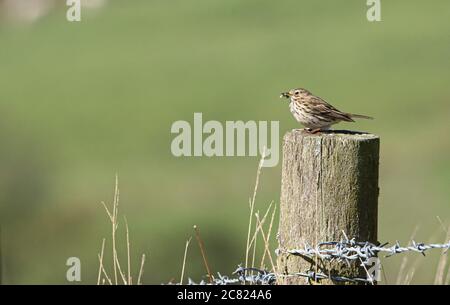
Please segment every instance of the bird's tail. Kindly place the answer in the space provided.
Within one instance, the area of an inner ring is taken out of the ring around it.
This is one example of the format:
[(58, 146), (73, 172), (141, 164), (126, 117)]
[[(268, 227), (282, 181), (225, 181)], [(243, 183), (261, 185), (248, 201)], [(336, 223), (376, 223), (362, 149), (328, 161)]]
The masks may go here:
[(369, 116), (357, 114), (349, 114), (350, 117), (355, 118), (370, 119), (374, 119), (374, 118)]

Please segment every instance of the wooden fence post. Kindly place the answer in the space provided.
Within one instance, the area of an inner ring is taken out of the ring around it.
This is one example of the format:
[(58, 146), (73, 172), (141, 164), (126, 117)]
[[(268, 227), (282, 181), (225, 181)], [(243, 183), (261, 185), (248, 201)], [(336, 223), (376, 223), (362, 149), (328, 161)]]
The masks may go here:
[[(374, 135), (348, 132), (344, 133), (335, 132), (315, 134), (310, 134), (301, 130), (292, 130), (285, 135), (283, 141), (283, 157), (280, 207), (279, 248), (284, 249), (302, 248), (306, 245), (314, 246), (322, 241), (338, 241), (344, 239), (344, 232), (350, 239), (354, 238), (358, 241), (377, 242), (378, 182), (379, 156), (379, 137)], [(278, 258), (279, 273), (284, 274), (311, 271), (334, 275), (353, 277), (366, 277), (366, 272), (358, 260), (349, 265), (345, 262), (331, 262), (290, 255), (281, 253)], [(299, 277), (279, 277), (278, 284), (306, 284), (309, 280)], [(339, 284), (327, 279), (318, 282), (322, 284)]]

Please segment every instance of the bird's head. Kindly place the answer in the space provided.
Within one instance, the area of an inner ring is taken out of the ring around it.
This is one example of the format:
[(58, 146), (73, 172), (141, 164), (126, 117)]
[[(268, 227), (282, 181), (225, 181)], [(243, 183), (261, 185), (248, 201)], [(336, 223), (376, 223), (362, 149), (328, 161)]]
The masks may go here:
[(280, 98), (296, 99), (299, 98), (305, 97), (312, 94), (307, 90), (302, 88), (295, 88), (297, 89), (292, 89), (286, 92), (281, 93)]

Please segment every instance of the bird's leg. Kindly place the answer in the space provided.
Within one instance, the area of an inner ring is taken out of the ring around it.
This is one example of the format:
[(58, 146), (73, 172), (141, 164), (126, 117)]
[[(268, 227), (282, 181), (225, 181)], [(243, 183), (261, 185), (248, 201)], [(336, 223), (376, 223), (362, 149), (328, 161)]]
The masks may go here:
[(297, 129), (303, 131), (304, 131), (311, 134), (315, 134), (323, 130), (322, 128), (318, 128), (314, 129), (310, 128), (305, 128), (303, 129)]

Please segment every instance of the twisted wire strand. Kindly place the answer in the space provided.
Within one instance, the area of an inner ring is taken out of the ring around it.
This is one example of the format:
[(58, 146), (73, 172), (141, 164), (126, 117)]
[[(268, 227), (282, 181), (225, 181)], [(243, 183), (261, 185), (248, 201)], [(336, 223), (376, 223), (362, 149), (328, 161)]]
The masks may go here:
[(415, 252), (423, 254), (425, 256), (426, 251), (432, 249), (445, 249), (445, 253), (450, 247), (450, 242), (443, 244), (429, 244), (419, 243), (412, 241), (410, 246), (401, 246), (398, 241), (392, 246), (388, 247), (386, 243), (382, 245), (378, 245), (368, 242), (358, 242), (353, 239), (350, 240), (322, 242), (315, 247), (305, 245), (304, 248), (284, 250), (286, 249), (277, 249), (275, 254), (279, 255), (283, 253), (287, 254), (311, 257), (318, 257), (325, 260), (351, 261), (360, 259), (366, 266), (370, 258), (377, 257), (379, 253), (384, 253), (388, 257), (398, 254), (408, 252)]

